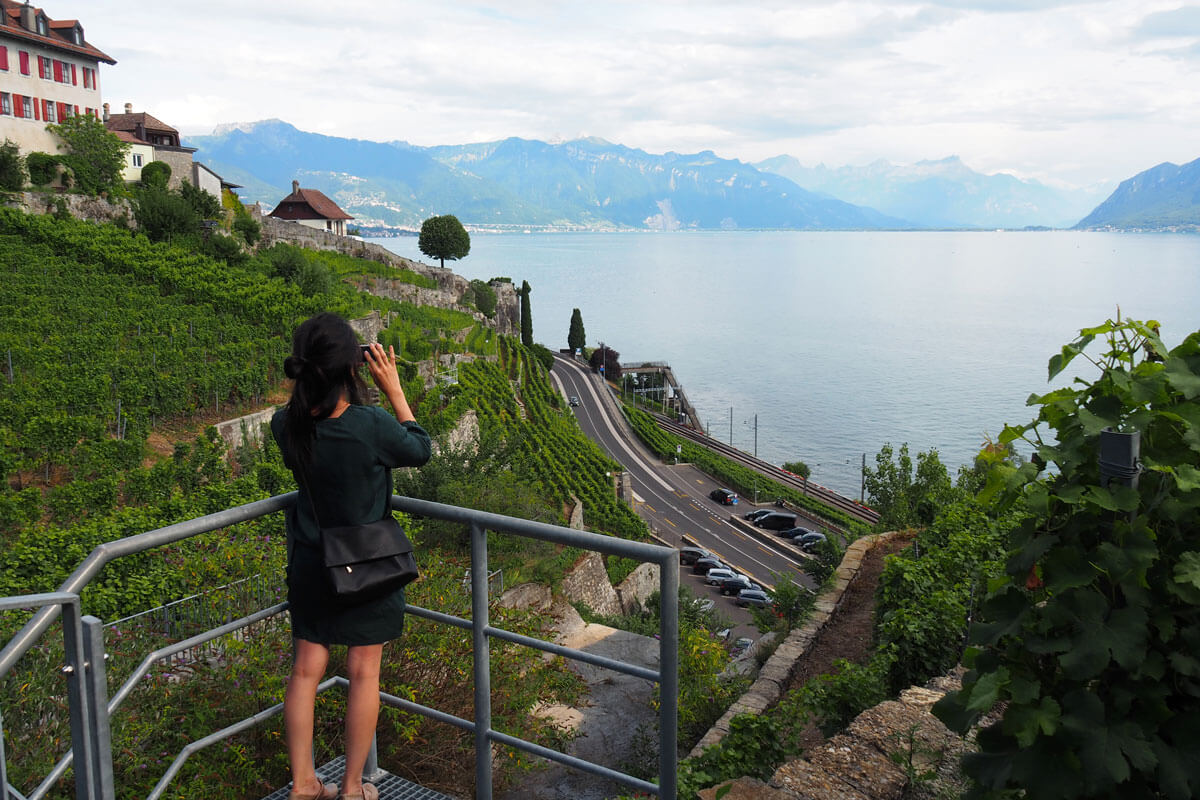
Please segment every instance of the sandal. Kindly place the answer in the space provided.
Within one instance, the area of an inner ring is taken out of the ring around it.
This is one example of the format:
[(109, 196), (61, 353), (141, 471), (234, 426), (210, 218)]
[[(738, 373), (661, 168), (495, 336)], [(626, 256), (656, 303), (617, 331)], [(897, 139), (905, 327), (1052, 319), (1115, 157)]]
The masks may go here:
[(288, 792), (288, 800), (336, 800), (338, 797), (338, 787), (334, 784), (327, 784), (323, 783), (321, 789), (317, 790), (315, 794), (302, 794), (293, 790)]
[(361, 793), (351, 795), (345, 794), (339, 795), (339, 800), (379, 800), (379, 793), (377, 787), (370, 783), (363, 783)]

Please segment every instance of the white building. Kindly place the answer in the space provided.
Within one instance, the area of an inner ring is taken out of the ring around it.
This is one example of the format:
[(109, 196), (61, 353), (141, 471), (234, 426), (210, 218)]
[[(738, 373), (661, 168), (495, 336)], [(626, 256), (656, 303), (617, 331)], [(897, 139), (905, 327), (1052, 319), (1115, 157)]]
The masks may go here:
[(111, 65), (117, 62), (85, 41), (83, 26), (76, 20), (52, 20), (40, 8), (13, 0), (0, 0), (0, 142), (6, 139), (15, 142), (23, 153), (38, 151), (52, 153), (59, 152), (59, 141), (44, 128), (48, 123), (56, 123), (71, 115), (84, 113), (99, 117), (102, 105), (98, 71), (100, 62)]

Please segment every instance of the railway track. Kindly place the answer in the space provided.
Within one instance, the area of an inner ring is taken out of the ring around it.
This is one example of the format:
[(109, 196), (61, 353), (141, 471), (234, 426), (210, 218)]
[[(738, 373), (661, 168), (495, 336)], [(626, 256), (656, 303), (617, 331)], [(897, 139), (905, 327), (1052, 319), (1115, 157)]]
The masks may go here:
[(673, 434), (694, 442), (782, 484), (795, 488), (824, 503), (868, 525), (876, 525), (880, 516), (876, 511), (823, 486), (753, 457), (740, 450), (656, 413), (655, 418), (660, 427)]

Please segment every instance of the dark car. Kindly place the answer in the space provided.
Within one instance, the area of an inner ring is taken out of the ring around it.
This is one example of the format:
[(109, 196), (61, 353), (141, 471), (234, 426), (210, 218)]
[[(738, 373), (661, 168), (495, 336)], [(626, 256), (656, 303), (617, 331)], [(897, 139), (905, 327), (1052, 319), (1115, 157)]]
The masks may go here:
[(769, 530), (779, 531), (796, 527), (797, 515), (792, 513), (774, 511), (754, 521), (755, 526)]
[(814, 547), (821, 542), (825, 541), (826, 537), (823, 533), (810, 531), (792, 538), (793, 543), (802, 549), (807, 551), (810, 547)]
[(710, 498), (724, 505), (734, 505), (738, 503), (738, 495), (730, 490), (720, 488), (712, 490), (709, 494)]
[(715, 568), (729, 568), (727, 565), (715, 556), (711, 555), (697, 559), (692, 565), (692, 572), (695, 574), (707, 574), (708, 570)]
[(722, 595), (737, 595), (741, 590), (748, 589), (761, 589), (762, 587), (752, 581), (746, 576), (738, 574), (733, 577), (722, 580), (718, 587)]
[(758, 508), (760, 509), (755, 509), (743, 515), (743, 518), (752, 522), (768, 514), (773, 513), (772, 509), (768, 508)]
[(769, 605), (771, 601), (769, 597), (763, 589), (744, 589), (739, 592), (735, 602), (740, 606), (750, 606), (765, 607)]
[(680, 548), (679, 553), (680, 563), (684, 565), (690, 565), (700, 558), (712, 556), (710, 552), (703, 548), (699, 547), (686, 546)]
[(579, 406), (580, 402), (578, 396), (569, 396), (569, 404), (571, 407), (575, 407)]
[(800, 526), (798, 526), (778, 531), (777, 533), (781, 538), (792, 539), (810, 533), (815, 532), (811, 529)]

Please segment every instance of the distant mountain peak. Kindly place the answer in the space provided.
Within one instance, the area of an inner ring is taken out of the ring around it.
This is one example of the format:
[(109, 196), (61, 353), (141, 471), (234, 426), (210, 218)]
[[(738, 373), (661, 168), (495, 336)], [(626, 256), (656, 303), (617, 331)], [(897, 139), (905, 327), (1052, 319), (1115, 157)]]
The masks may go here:
[(247, 122), (226, 123), (217, 125), (213, 129), (213, 135), (224, 135), (235, 132), (240, 132), (250, 134), (262, 127), (283, 127), (292, 128), (293, 126), (277, 118), (271, 118), (269, 119)]

